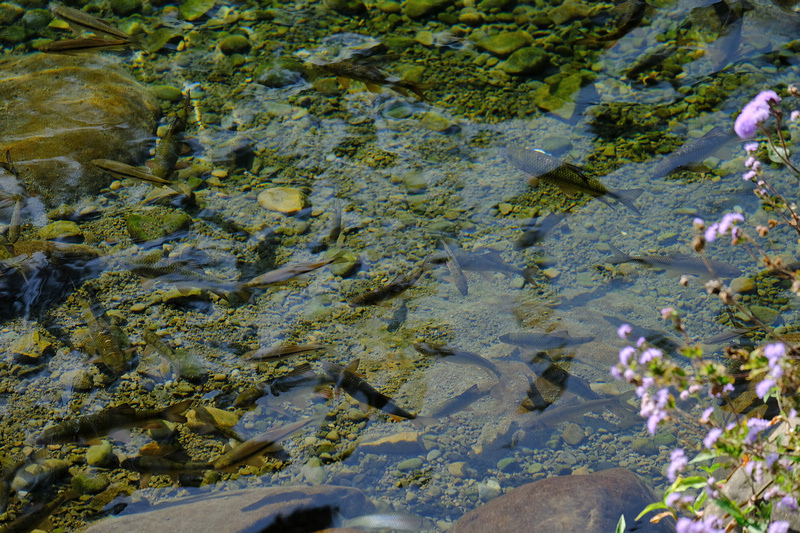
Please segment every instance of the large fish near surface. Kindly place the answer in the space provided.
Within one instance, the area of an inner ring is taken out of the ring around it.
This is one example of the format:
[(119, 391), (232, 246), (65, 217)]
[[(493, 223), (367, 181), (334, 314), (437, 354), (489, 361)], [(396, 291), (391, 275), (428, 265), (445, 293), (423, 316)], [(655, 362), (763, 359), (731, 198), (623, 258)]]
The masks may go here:
[(424, 342), (420, 342), (412, 344), (416, 351), (424, 355), (441, 357), (443, 361), (459, 364), (478, 366), (493, 374), (500, 380), (501, 375), (499, 369), (492, 361), (474, 353), (442, 345), (438, 345)]
[(362, 81), (370, 92), (381, 93), (381, 87), (387, 87), (405, 96), (409, 96), (409, 91), (415, 94), (420, 100), (428, 102), (428, 98), (424, 94), (425, 85), (418, 84), (395, 76), (386, 75), (374, 66), (365, 65), (344, 61), (326, 63), (313, 63), (314, 67), (327, 73), (334, 75), (343, 87), (348, 88), (349, 80)]
[(126, 404), (104, 410), (94, 414), (82, 416), (62, 422), (57, 425), (46, 428), (36, 440), (36, 444), (49, 444), (74, 442), (85, 443), (101, 436), (106, 435), (116, 430), (147, 426), (158, 424), (163, 420), (184, 423), (187, 419), (181, 414), (189, 408), (193, 400), (189, 399), (160, 410), (137, 410)]
[(259, 383), (247, 389), (238, 395), (234, 401), (234, 407), (243, 408), (251, 406), (259, 399), (265, 396), (270, 395), (277, 397), (281, 395), (292, 391), (297, 388), (315, 386), (330, 383), (330, 379), (326, 376), (314, 372), (309, 363), (303, 363), (295, 368), (287, 374), (278, 377), (268, 382)]
[(90, 337), (97, 355), (105, 366), (116, 376), (123, 374), (128, 368), (128, 359), (125, 354), (125, 343), (127, 339), (124, 333), (110, 323), (105, 313), (95, 313), (90, 304), (85, 300), (81, 300), (84, 320), (86, 321)]
[(408, 419), (415, 419), (415, 415), (404, 410), (392, 402), (392, 399), (379, 392), (355, 374), (360, 360), (356, 359), (346, 367), (330, 362), (322, 362), (323, 371), (334, 381), (336, 390), (342, 390), (351, 397), (363, 404), (379, 409), (393, 416)]
[(547, 215), (536, 217), (525, 223), (525, 229), (523, 233), (514, 244), (514, 250), (522, 250), (542, 241), (548, 234), (552, 232), (555, 228), (563, 219), (567, 217), (568, 213), (564, 212), (552, 212)]
[(686, 165), (704, 160), (713, 154), (723, 146), (738, 137), (729, 127), (717, 126), (698, 139), (686, 143), (663, 159), (656, 167), (653, 172), (653, 178), (660, 178), (665, 176), (677, 169)]
[(499, 340), (504, 343), (530, 349), (547, 350), (564, 348), (570, 346), (588, 343), (594, 340), (593, 336), (572, 337), (565, 331), (557, 331), (552, 333), (524, 332), (505, 334), (499, 337)]
[(359, 295), (351, 299), (349, 303), (350, 307), (361, 307), (366, 306), (379, 305), (388, 300), (398, 296), (414, 285), (420, 278), (427, 268), (426, 264), (426, 263), (414, 269), (410, 272), (406, 274), (401, 273), (397, 277), (387, 284), (371, 291)]
[[(518, 275), (524, 278), (527, 283), (535, 284), (535, 279), (532, 277), (536, 267), (521, 269), (508, 264), (502, 258), (499, 251), (491, 249), (481, 249), (468, 252), (456, 247), (451, 246), (451, 250), (454, 256), (457, 260), (460, 268), (465, 271), (476, 272), (498, 272), (507, 275)], [(434, 254), (427, 260), (431, 264), (437, 264), (446, 263), (449, 259), (446, 254)]]
[(742, 272), (735, 266), (731, 264), (713, 260), (708, 260), (708, 265), (700, 258), (682, 254), (670, 255), (652, 255), (634, 256), (628, 255), (609, 243), (613, 255), (607, 259), (607, 263), (614, 264), (633, 262), (644, 264), (655, 268), (669, 271), (676, 275), (694, 275), (707, 278), (716, 275), (723, 278), (735, 278), (741, 276)]
[(126, 458), (121, 463), (122, 468), (140, 473), (140, 487), (145, 488), (149, 485), (149, 481), (152, 475), (168, 475), (176, 486), (178, 477), (182, 474), (200, 473), (214, 468), (210, 463), (190, 461), (178, 461), (163, 457), (147, 455)]
[(611, 206), (605, 197), (609, 197), (623, 204), (637, 215), (642, 215), (633, 203), (643, 191), (642, 189), (614, 190), (608, 189), (597, 179), (586, 175), (580, 167), (563, 161), (541, 151), (509, 147), (504, 147), (501, 153), (504, 159), (510, 164), (533, 178), (537, 178), (557, 187), (568, 196), (572, 196), (577, 193), (583, 193), (598, 199), (605, 204)]

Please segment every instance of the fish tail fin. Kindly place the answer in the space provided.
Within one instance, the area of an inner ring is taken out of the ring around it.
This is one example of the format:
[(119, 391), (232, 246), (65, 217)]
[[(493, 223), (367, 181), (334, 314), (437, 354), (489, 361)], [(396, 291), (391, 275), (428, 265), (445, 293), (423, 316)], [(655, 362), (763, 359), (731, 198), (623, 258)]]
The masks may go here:
[(534, 276), (539, 269), (535, 266), (531, 266), (526, 268), (522, 270), (522, 276), (526, 283), (531, 284), (529, 285), (535, 286), (536, 284)]
[(416, 428), (421, 430), (426, 428), (427, 426), (440, 422), (439, 418), (435, 417), (425, 416), (418, 416), (414, 419), (412, 419), (411, 424)]
[(161, 418), (171, 422), (186, 423), (186, 417), (182, 413), (189, 409), (193, 401), (191, 398), (165, 408), (161, 413)]
[(638, 188), (640, 189), (626, 189), (613, 191), (612, 197), (632, 211), (638, 216), (642, 216), (639, 210), (633, 203), (642, 193), (644, 189)]
[(611, 243), (607, 243), (612, 252), (612, 256), (606, 260), (607, 263), (614, 264), (619, 264), (631, 261), (631, 257), (620, 250)]

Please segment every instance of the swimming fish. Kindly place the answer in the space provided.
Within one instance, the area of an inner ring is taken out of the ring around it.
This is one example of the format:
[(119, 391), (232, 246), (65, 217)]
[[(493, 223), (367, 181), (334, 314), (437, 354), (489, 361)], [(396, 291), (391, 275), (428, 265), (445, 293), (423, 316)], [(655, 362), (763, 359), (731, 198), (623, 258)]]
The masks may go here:
[(633, 203), (643, 191), (642, 189), (614, 190), (607, 189), (600, 181), (585, 174), (581, 168), (558, 159), (542, 151), (524, 149), (513, 147), (504, 147), (501, 153), (505, 160), (514, 167), (534, 178), (538, 178), (561, 189), (566, 195), (571, 196), (577, 193), (582, 193), (596, 198), (608, 206), (612, 205), (604, 198), (607, 196), (623, 204), (637, 215), (642, 215)]
[(184, 145), (184, 133), (186, 129), (188, 116), (191, 110), (190, 94), (188, 90), (185, 96), (182, 110), (175, 118), (166, 134), (159, 141), (156, 147), (154, 156), (146, 165), (151, 168), (153, 175), (168, 181), (175, 171), (177, 163)]
[(491, 360), (474, 353), (450, 347), (423, 342), (419, 342), (412, 344), (416, 351), (424, 355), (441, 357), (443, 361), (459, 364), (479, 366), (500, 379), (501, 375), (499, 369)]
[(677, 169), (686, 165), (704, 160), (713, 154), (723, 146), (738, 137), (729, 127), (717, 126), (698, 139), (687, 142), (672, 153), (659, 162), (653, 172), (653, 178), (660, 178), (665, 176)]
[(349, 85), (349, 79), (364, 83), (369, 91), (375, 93), (380, 93), (383, 85), (405, 96), (410, 96), (409, 91), (413, 93), (420, 99), (427, 102), (429, 101), (423, 92), (426, 86), (394, 76), (388, 76), (375, 67), (343, 61), (327, 63), (314, 63), (315, 67), (325, 72), (336, 76), (340, 84), (346, 89)]
[(407, 274), (400, 274), (388, 284), (363, 294), (357, 296), (351, 299), (349, 303), (350, 307), (358, 307), (375, 305), (379, 305), (385, 301), (398, 296), (414, 285), (420, 278), (427, 267), (424, 263), (422, 266), (416, 268)]
[(106, 435), (116, 430), (157, 425), (161, 427), (160, 420), (184, 423), (187, 419), (181, 414), (189, 408), (193, 400), (188, 399), (160, 410), (137, 410), (126, 404), (103, 410), (94, 414), (86, 415), (64, 421), (54, 426), (46, 428), (36, 440), (36, 444), (49, 444), (74, 442), (85, 443), (97, 437)]
[[(742, 272), (734, 265), (718, 261), (708, 260), (708, 267), (702, 259), (682, 254), (668, 255), (655, 255), (631, 256), (624, 253), (609, 243), (613, 255), (607, 259), (608, 264), (616, 264), (634, 262), (669, 271), (676, 275), (686, 274), (708, 278), (715, 274), (723, 278), (733, 278), (741, 276)], [(709, 266), (713, 270), (709, 272)]]
[(38, 50), (45, 53), (57, 53), (68, 54), (117, 50), (121, 50), (131, 46), (131, 41), (128, 39), (116, 39), (112, 40), (99, 37), (84, 37), (73, 39), (66, 39), (55, 41), (39, 46)]
[[(527, 283), (534, 284), (535, 282), (533, 275), (536, 267), (521, 269), (508, 264), (502, 258), (499, 251), (486, 248), (478, 249), (468, 252), (451, 245), (451, 249), (461, 269), (466, 271), (475, 272), (498, 272), (507, 275), (518, 275), (524, 278)], [(446, 254), (434, 254), (427, 260), (431, 264), (440, 264), (447, 261), (448, 259)]]
[(514, 244), (514, 250), (519, 251), (527, 248), (543, 240), (548, 234), (552, 232), (559, 223), (567, 217), (568, 213), (564, 212), (552, 212), (543, 217), (541, 216), (532, 219), (524, 224), (525, 229), (526, 228)]
[(96, 314), (90, 305), (86, 300), (81, 300), (81, 305), (83, 312), (83, 317), (86, 323), (97, 355), (106, 367), (116, 376), (122, 375), (127, 370), (128, 362), (123, 345), (125, 334), (110, 323), (105, 314)]
[(131, 36), (119, 29), (114, 27), (102, 19), (93, 16), (80, 10), (62, 5), (55, 5), (51, 7), (53, 14), (67, 23), (74, 33), (79, 36), (83, 33), (88, 31), (99, 36), (103, 35), (121, 40), (131, 40)]
[(407, 419), (413, 419), (417, 416), (408, 412), (393, 403), (391, 398), (380, 393), (366, 382), (355, 374), (360, 360), (356, 359), (346, 367), (330, 362), (324, 361), (322, 365), (323, 371), (334, 381), (336, 390), (342, 390), (351, 397), (363, 404), (382, 410), (388, 414)]
[(572, 337), (565, 331), (558, 331), (550, 333), (524, 332), (505, 334), (498, 338), (501, 342), (531, 349), (546, 350), (564, 348), (570, 346), (588, 343), (594, 340), (594, 336)]
[(304, 363), (294, 368), (291, 372), (267, 382), (259, 383), (247, 389), (238, 395), (234, 401), (234, 407), (241, 408), (248, 407), (256, 402), (260, 398), (271, 394), (276, 397), (300, 387), (321, 385), (325, 383), (329, 383), (330, 379), (313, 371), (312, 367), (308, 363)]
[(325, 413), (320, 413), (280, 427), (271, 429), (252, 438), (236, 446), (210, 463), (215, 470), (228, 471), (244, 463), (254, 466), (263, 466), (262, 456), (267, 453), (272, 453), (280, 451), (281, 447), (279, 443), (310, 424), (320, 422)]
[(458, 259), (453, 250), (443, 238), (441, 242), (447, 256), (446, 264), (451, 276), (452, 281), (462, 295), (463, 296), (468, 296), (468, 284), (466, 278), (460, 265)]
[(162, 457), (147, 455), (126, 458), (120, 464), (122, 468), (140, 473), (140, 487), (145, 488), (149, 485), (149, 481), (152, 475), (168, 475), (176, 486), (178, 482), (178, 478), (181, 474), (200, 473), (214, 468), (210, 463), (191, 461), (177, 461)]
[(245, 286), (251, 288), (265, 288), (270, 286), (282, 284), (294, 278), (321, 268), (338, 260), (344, 255), (344, 250), (328, 258), (319, 261), (309, 262), (301, 262), (289, 264), (265, 273), (246, 282)]

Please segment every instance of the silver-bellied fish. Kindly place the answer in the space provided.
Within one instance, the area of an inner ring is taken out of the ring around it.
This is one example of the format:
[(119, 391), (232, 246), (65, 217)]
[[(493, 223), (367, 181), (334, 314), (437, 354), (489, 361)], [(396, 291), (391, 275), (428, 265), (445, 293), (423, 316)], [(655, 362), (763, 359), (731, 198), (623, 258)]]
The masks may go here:
[(124, 343), (126, 338), (123, 332), (111, 324), (105, 313), (96, 313), (88, 301), (81, 299), (81, 305), (84, 319), (87, 325), (96, 355), (109, 370), (116, 376), (123, 374), (128, 369), (128, 358), (126, 357)]
[(54, 426), (46, 428), (36, 440), (37, 444), (71, 443), (71, 442), (86, 443), (100, 436), (106, 435), (117, 430), (149, 426), (160, 427), (162, 420), (181, 423), (186, 422), (186, 418), (182, 415), (190, 406), (193, 400), (188, 399), (160, 410), (137, 410), (127, 404), (114, 407), (89, 415), (82, 416), (62, 422)]
[(309, 425), (320, 423), (324, 416), (323, 411), (313, 416), (307, 417), (296, 422), (266, 431), (238, 445), (211, 462), (212, 468), (222, 471), (230, 471), (243, 464), (259, 467), (263, 465), (263, 454), (279, 452), (282, 448), (279, 443)]
[(347, 61), (329, 62), (312, 62), (313, 66), (322, 71), (336, 76), (338, 81), (345, 89), (349, 87), (349, 80), (363, 82), (369, 91), (375, 93), (380, 93), (382, 87), (387, 87), (405, 96), (410, 96), (409, 91), (415, 94), (420, 100), (429, 101), (424, 92), (427, 86), (413, 82), (394, 76), (386, 75), (377, 68), (373, 66), (354, 63)]
[(173, 482), (177, 487), (179, 476), (183, 474), (200, 473), (214, 468), (211, 464), (203, 462), (189, 461), (179, 461), (164, 457), (148, 455), (142, 455), (126, 458), (120, 463), (122, 468), (140, 473), (140, 488), (146, 488), (149, 484), (150, 478), (154, 475), (168, 475)]
[(58, 53), (65, 54), (88, 53), (104, 51), (116, 51), (128, 48), (131, 44), (128, 39), (107, 39), (100, 37), (82, 37), (84, 38), (66, 39), (56, 41), (39, 46), (38, 50), (45, 53)]
[(521, 332), (505, 334), (499, 337), (499, 340), (504, 343), (519, 346), (523, 348), (543, 350), (558, 349), (588, 343), (594, 340), (594, 336), (571, 337), (567, 331), (557, 331), (550, 333), (526, 332)]
[(352, 298), (348, 304), (352, 307), (357, 307), (379, 305), (388, 300), (398, 296), (414, 285), (420, 278), (427, 267), (425, 263), (423, 265), (414, 269), (410, 272), (406, 274), (401, 273), (394, 279), (386, 285)]
[[(535, 280), (532, 275), (537, 268), (533, 267), (522, 269), (510, 265), (503, 260), (499, 251), (487, 248), (476, 249), (468, 252), (451, 244), (450, 248), (459, 265), (462, 270), (472, 272), (498, 272), (508, 276), (515, 275), (521, 276), (527, 283), (535, 284)], [(426, 261), (431, 264), (436, 265), (449, 261), (447, 254), (434, 254)]]
[(271, 286), (283, 284), (297, 277), (314, 271), (338, 260), (344, 255), (345, 251), (340, 251), (332, 256), (323, 260), (310, 262), (301, 262), (285, 265), (274, 270), (267, 272), (252, 279), (244, 284), (249, 288), (265, 288)]
[(121, 40), (131, 40), (131, 36), (123, 31), (111, 25), (107, 22), (82, 11), (62, 5), (52, 5), (51, 9), (54, 15), (67, 23), (75, 34), (79, 36), (85, 32), (90, 32), (100, 36), (106, 36)]
[(328, 350), (331, 346), (323, 344), (311, 343), (302, 345), (291, 344), (285, 345), (278, 345), (247, 352), (242, 355), (242, 359), (251, 361), (268, 362), (275, 362), (280, 361), (303, 354)]
[(654, 255), (632, 256), (624, 253), (609, 243), (613, 255), (605, 262), (612, 264), (617, 264), (629, 262), (636, 262), (667, 271), (676, 276), (684, 274), (698, 276), (702, 278), (709, 278), (715, 274), (722, 278), (735, 278), (741, 276), (742, 272), (735, 266), (731, 264), (713, 260), (708, 260), (708, 266), (703, 259), (682, 254), (668, 255)]
[(447, 257), (446, 264), (451, 276), (452, 281), (462, 295), (463, 296), (468, 296), (468, 285), (467, 281), (454, 250), (450, 247), (444, 239), (440, 240)]
[(474, 353), (442, 345), (438, 345), (425, 342), (419, 342), (412, 344), (416, 351), (424, 355), (431, 356), (438, 356), (444, 361), (459, 364), (479, 366), (499, 379), (501, 376), (499, 369), (491, 360)]
[(660, 178), (665, 176), (677, 169), (693, 163), (702, 161), (712, 155), (723, 146), (737, 138), (736, 134), (728, 127), (717, 126), (698, 139), (686, 143), (663, 159), (656, 167), (653, 172), (653, 178)]
[(408, 412), (393, 403), (392, 399), (379, 392), (355, 374), (360, 360), (356, 359), (345, 367), (331, 362), (323, 361), (322, 366), (325, 373), (334, 381), (336, 391), (341, 390), (362, 404), (379, 409), (393, 416), (408, 419), (413, 419), (417, 416)]
[(287, 374), (280, 376), (268, 382), (259, 383), (247, 389), (238, 395), (234, 401), (234, 407), (241, 408), (245, 408), (251, 406), (259, 399), (265, 396), (270, 395), (277, 397), (303, 387), (315, 387), (332, 381), (327, 376), (315, 373), (309, 363), (303, 363), (295, 368)]
[(587, 194), (610, 206), (605, 197), (611, 198), (623, 204), (637, 215), (642, 215), (633, 203), (643, 191), (642, 189), (612, 190), (608, 189), (597, 179), (586, 175), (580, 167), (560, 160), (542, 151), (519, 148), (511, 146), (503, 148), (501, 154), (508, 163), (533, 178), (537, 178), (556, 186), (569, 196), (579, 193)]

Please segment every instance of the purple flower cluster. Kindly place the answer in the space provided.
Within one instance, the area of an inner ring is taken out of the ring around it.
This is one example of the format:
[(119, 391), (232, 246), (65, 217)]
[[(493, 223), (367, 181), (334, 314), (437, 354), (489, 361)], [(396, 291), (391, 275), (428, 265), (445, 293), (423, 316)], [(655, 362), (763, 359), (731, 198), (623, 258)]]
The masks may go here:
[(779, 103), (781, 99), (773, 90), (767, 90), (760, 93), (750, 102), (745, 106), (735, 122), (734, 129), (735, 133), (742, 139), (747, 139), (753, 137), (757, 129), (758, 125), (768, 119), (770, 115), (770, 102)]
[(759, 398), (763, 399), (766, 394), (777, 384), (777, 380), (783, 376), (784, 370), (780, 363), (786, 354), (785, 347), (782, 343), (772, 343), (764, 347), (763, 354), (767, 358), (770, 369), (766, 378), (761, 381), (756, 387), (755, 391)]
[(735, 242), (740, 235), (740, 230), (735, 226), (736, 222), (744, 222), (744, 217), (741, 213), (735, 212), (725, 214), (720, 222), (716, 222), (705, 229), (705, 234), (704, 234), (706, 242), (712, 242), (719, 236), (723, 236), (730, 232)]
[(724, 533), (725, 531), (724, 525), (718, 517), (711, 515), (703, 517), (702, 521), (698, 521), (696, 522), (689, 518), (683, 517), (679, 519), (676, 525), (676, 529), (677, 533)]
[(753, 444), (757, 439), (760, 433), (771, 425), (770, 421), (758, 418), (751, 418), (747, 420), (748, 433), (743, 442), (746, 444)]
[(688, 465), (688, 460), (686, 457), (682, 448), (676, 448), (671, 453), (671, 462), (668, 468), (667, 476), (671, 482), (674, 482), (678, 474), (682, 472)]
[(707, 436), (703, 441), (703, 443), (706, 449), (711, 449), (714, 445), (714, 444), (722, 434), (723, 430), (719, 428), (712, 428), (709, 432)]

